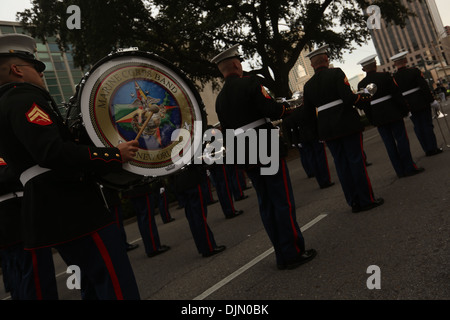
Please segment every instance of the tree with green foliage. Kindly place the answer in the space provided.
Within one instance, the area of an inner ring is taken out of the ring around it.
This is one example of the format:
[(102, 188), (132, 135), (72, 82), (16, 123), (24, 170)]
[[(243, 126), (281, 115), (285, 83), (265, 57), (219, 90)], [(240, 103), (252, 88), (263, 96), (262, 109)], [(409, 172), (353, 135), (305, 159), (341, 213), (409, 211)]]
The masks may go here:
[[(117, 48), (133, 46), (160, 55), (178, 66), (193, 80), (199, 80), (202, 84), (211, 81), (217, 85), (220, 76), (215, 65), (210, 62), (211, 58), (224, 49), (239, 43), (244, 57), (251, 61), (252, 73), (262, 77), (264, 85), (276, 96), (290, 96), (289, 73), (304, 49), (327, 43), (334, 59), (341, 59), (344, 51), (352, 52), (356, 47), (367, 42), (370, 38), (367, 8), (371, 5), (376, 5), (380, 8), (384, 21), (404, 26), (407, 18), (411, 14), (400, 0), (196, 0), (70, 0), (66, 1), (52, 0), (32, 0), (32, 9), (19, 13), (20, 20), (33, 36), (43, 38), (56, 35), (60, 45), (64, 50), (73, 44), (75, 63), (79, 66), (91, 65)], [(78, 5), (81, 10), (81, 29), (69, 30), (65, 24), (70, 14), (66, 13), (68, 5)]]

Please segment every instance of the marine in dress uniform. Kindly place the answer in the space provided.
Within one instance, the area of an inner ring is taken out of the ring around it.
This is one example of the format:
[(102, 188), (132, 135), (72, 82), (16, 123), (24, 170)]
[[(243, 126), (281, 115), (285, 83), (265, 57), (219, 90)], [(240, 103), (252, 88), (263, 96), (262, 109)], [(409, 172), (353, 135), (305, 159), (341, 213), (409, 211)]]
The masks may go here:
[(222, 210), (226, 219), (231, 219), (236, 217), (242, 214), (244, 210), (239, 210), (235, 209), (232, 190), (231, 183), (232, 183), (229, 176), (229, 172), (225, 164), (218, 164), (214, 163), (207, 167), (214, 181), (216, 190), (218, 197)]
[[(291, 269), (311, 260), (317, 255), (314, 249), (306, 250), (304, 238), (297, 223), (294, 197), (290, 180), (288, 168), (285, 159), (281, 158), (279, 162), (279, 167), (274, 175), (261, 175), (261, 164), (252, 165), (247, 160), (245, 169), (257, 194), (258, 201), (261, 218), (266, 231), (274, 247), (277, 265), (279, 269)], [(244, 77), (237, 44), (213, 58), (211, 62), (216, 63), (225, 79), (224, 85), (216, 100), (216, 111), (223, 130), (231, 130), (242, 131), (254, 129), (259, 134), (258, 129), (268, 129), (268, 135), (273, 134), (274, 128), (271, 122), (265, 118), (280, 119), (286, 114), (286, 106), (273, 100), (267, 93), (257, 77)], [(268, 150), (272, 147), (269, 143)]]
[(358, 90), (362, 90), (367, 87), (370, 83), (374, 83), (377, 87), (377, 91), (373, 96), (371, 101), (362, 105), (365, 113), (372, 125), (376, 126), (381, 137), (385, 145), (391, 163), (398, 177), (402, 177), (414, 175), (423, 172), (424, 168), (418, 168), (414, 162), (411, 154), (409, 141), (404, 121), (403, 119), (409, 112), (407, 104), (402, 95), (398, 86), (389, 73), (381, 72), (377, 72), (376, 55), (372, 55), (357, 63), (362, 65), (363, 69), (366, 73), (366, 77), (358, 83)]
[(414, 125), (414, 130), (422, 148), (426, 155), (429, 156), (440, 154), (443, 150), (437, 146), (437, 143), (432, 120), (432, 113), (430, 105), (434, 102), (434, 98), (422, 73), (418, 68), (407, 67), (407, 57), (408, 51), (404, 51), (391, 57), (390, 60), (394, 62), (397, 70), (394, 74), (394, 78), (409, 106), (411, 114), (410, 118)]
[(134, 274), (118, 229), (111, 218), (100, 193), (98, 186), (92, 176), (96, 172), (120, 169), (123, 163), (133, 158), (138, 149), (136, 142), (126, 142), (112, 148), (99, 148), (77, 144), (64, 122), (42, 79), (45, 64), (35, 59), (34, 54), (36, 47), (34, 39), (25, 35), (12, 34), (0, 36), (0, 119), (0, 152), (14, 173), (19, 176), (24, 189), (22, 208), (22, 238), (24, 247), (33, 257), (32, 269), (26, 270), (34, 279), (35, 297), (30, 293), (30, 298), (46, 299), (39, 291), (44, 280), (37, 276), (42, 266), (36, 258), (41, 248), (55, 248), (67, 264), (79, 266), (82, 273), (94, 287), (99, 299), (139, 299), (139, 293)]
[(317, 128), (314, 121), (302, 122), (304, 109), (302, 104), (292, 112), (292, 114), (283, 120), (283, 126), (285, 129), (286, 133), (290, 138), (292, 145), (301, 147), (303, 151), (301, 155), (303, 161), (307, 162), (307, 166), (311, 171), (311, 176), (315, 177), (318, 184), (321, 189), (329, 188), (335, 184), (331, 180), (331, 175), (329, 169), (328, 161), (326, 153), (325, 144), (318, 139)]
[(155, 201), (157, 201), (160, 215), (163, 222), (165, 224), (169, 223), (175, 220), (176, 219), (172, 217), (170, 213), (169, 206), (168, 191), (166, 185), (162, 179), (156, 179), (152, 184), (154, 196)]
[(161, 244), (160, 238), (155, 218), (155, 199), (152, 192), (152, 184), (146, 183), (141, 185), (137, 185), (129, 189), (122, 192), (122, 197), (130, 199), (134, 209), (137, 218), (137, 222), (144, 246), (146, 255), (149, 257), (153, 257), (166, 252), (170, 250), (170, 246)]
[(325, 141), (333, 157), (338, 176), (348, 205), (352, 207), (352, 212), (358, 212), (368, 210), (378, 206), (384, 202), (383, 198), (375, 198), (372, 187), (365, 164), (362, 145), (362, 132), (364, 128), (359, 114), (353, 105), (370, 99), (370, 94), (354, 94), (351, 89), (345, 73), (339, 68), (329, 68), (329, 63), (327, 51), (328, 44), (313, 51), (307, 55), (316, 73), (304, 86), (304, 104), (306, 121), (312, 121), (316, 122), (319, 139)]
[(214, 199), (213, 192), (213, 183), (211, 175), (211, 172), (208, 170), (206, 170), (206, 173), (207, 177), (206, 182), (204, 185), (204, 192), (206, 193), (207, 197), (207, 204), (210, 205), (217, 203), (219, 200)]
[(125, 244), (127, 252), (138, 248), (139, 244), (131, 244), (127, 241), (127, 237), (123, 221), (123, 211), (122, 200), (120, 196), (120, 190), (107, 186), (103, 185), (102, 184), (101, 188), (107, 204), (108, 208), (114, 219), (118, 228), (119, 228), (121, 236)]
[(241, 179), (242, 179), (239, 175), (239, 170), (237, 165), (227, 165), (227, 169), (231, 183), (232, 190), (234, 199), (237, 202), (248, 198), (248, 195), (245, 195), (243, 186), (241, 183)]
[(198, 252), (204, 257), (210, 257), (216, 254), (220, 253), (226, 249), (226, 247), (222, 245), (217, 245), (214, 235), (207, 222), (207, 205), (203, 185), (205, 182), (206, 177), (205, 170), (202, 166), (196, 165), (190, 165), (186, 168), (183, 168), (180, 173), (176, 173), (174, 176), (175, 184), (175, 189), (180, 201), (184, 207), (186, 217)]

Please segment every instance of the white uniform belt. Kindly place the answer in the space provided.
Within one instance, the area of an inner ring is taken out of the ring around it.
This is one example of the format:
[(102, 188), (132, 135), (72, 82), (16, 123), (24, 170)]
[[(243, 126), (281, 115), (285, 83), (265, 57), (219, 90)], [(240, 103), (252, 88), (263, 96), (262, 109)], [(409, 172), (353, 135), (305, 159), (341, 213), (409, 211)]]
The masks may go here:
[(403, 96), (407, 96), (407, 95), (411, 94), (420, 90), (420, 87), (416, 87), (416, 88), (406, 91), (402, 93)]
[(374, 100), (371, 101), (371, 105), (374, 105), (388, 100), (392, 98), (392, 95), (389, 95), (385, 96), (381, 98)]
[(38, 165), (34, 165), (36, 166), (31, 167), (23, 172), (20, 176), (20, 180), (23, 186), (30, 180), (35, 177), (48, 171), (50, 171), (51, 170), (47, 168), (43, 168)]
[(326, 104), (319, 107), (318, 108), (318, 112), (320, 112), (325, 110), (339, 105), (344, 103), (345, 102), (341, 99), (339, 99)]
[(236, 136), (245, 132), (250, 129), (252, 129), (258, 127), (267, 123), (270, 122), (270, 119), (264, 118), (262, 118), (239, 128), (235, 130), (235, 134)]
[(0, 203), (14, 198), (23, 197), (23, 193), (22, 191), (20, 192), (14, 192), (0, 196)]

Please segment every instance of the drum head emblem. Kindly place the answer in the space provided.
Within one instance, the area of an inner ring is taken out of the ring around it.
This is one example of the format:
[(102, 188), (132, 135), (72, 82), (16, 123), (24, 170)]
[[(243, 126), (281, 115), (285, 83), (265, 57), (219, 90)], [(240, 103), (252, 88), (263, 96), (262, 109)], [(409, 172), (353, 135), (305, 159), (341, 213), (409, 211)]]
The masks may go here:
[[(194, 145), (195, 136), (201, 136), (202, 111), (199, 105), (198, 95), (184, 77), (172, 66), (148, 57), (136, 56), (121, 56), (108, 60), (95, 68), (85, 81), (80, 97), (83, 120), (90, 137), (96, 146), (116, 146), (121, 142), (134, 140), (140, 132), (139, 141), (140, 148), (135, 160), (126, 165), (125, 169), (138, 174), (158, 176), (165, 175), (182, 167), (185, 163), (178, 163), (182, 155), (181, 151), (194, 154), (199, 146)], [(183, 129), (184, 136), (180, 138), (181, 133), (179, 129)], [(188, 139), (185, 132), (189, 132)]]

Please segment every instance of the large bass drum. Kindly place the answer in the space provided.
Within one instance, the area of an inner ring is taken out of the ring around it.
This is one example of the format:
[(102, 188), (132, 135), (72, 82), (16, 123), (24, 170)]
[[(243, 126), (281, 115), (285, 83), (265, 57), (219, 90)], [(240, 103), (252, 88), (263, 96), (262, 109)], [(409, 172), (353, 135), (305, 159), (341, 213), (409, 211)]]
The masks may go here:
[(154, 177), (168, 175), (176, 172), (192, 161), (194, 156), (202, 150), (202, 135), (206, 127), (206, 115), (203, 103), (197, 90), (185, 74), (171, 63), (157, 55), (133, 49), (112, 53), (95, 64), (78, 85), (76, 94), (71, 100), (67, 114), (67, 123), (72, 129), (81, 123), (93, 144), (99, 147), (117, 146), (121, 142), (135, 140), (139, 134), (139, 150), (134, 160), (124, 165), (124, 169), (135, 174)]

